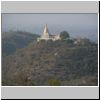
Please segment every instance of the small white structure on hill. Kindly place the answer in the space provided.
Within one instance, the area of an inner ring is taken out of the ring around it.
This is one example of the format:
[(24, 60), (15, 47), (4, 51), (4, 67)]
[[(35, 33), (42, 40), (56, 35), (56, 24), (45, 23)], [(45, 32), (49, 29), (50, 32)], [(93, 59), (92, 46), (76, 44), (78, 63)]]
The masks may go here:
[(47, 23), (44, 28), (43, 35), (42, 33), (41, 37), (38, 38), (37, 41), (44, 40), (53, 40), (54, 41), (62, 39), (60, 37), (60, 35), (50, 35), (48, 30)]

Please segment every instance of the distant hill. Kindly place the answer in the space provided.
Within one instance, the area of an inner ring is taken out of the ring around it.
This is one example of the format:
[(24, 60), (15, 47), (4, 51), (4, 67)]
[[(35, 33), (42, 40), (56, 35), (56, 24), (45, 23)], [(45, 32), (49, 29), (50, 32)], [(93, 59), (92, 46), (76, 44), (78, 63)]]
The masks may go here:
[(50, 86), (48, 85), (53, 86), (58, 85), (58, 86), (62, 85), (69, 86), (83, 86), (87, 85), (92, 86), (96, 86), (98, 83), (98, 49), (97, 44), (89, 43), (91, 44), (77, 45), (73, 44), (73, 42), (63, 41), (65, 40), (59, 41), (61, 40), (53, 42), (54, 41), (47, 41), (33, 42), (31, 43), (26, 47), (22, 49), (17, 50), (13, 55), (10, 55), (2, 59), (2, 85), (7, 85), (14, 86), (12, 85), (19, 86)]
[(33, 41), (37, 39), (38, 35), (29, 33), (27, 32), (18, 31), (14, 32), (15, 31), (9, 31), (11, 32), (6, 32), (2, 33), (2, 52), (3, 56), (6, 56), (15, 52), (17, 49), (22, 48), (26, 46)]

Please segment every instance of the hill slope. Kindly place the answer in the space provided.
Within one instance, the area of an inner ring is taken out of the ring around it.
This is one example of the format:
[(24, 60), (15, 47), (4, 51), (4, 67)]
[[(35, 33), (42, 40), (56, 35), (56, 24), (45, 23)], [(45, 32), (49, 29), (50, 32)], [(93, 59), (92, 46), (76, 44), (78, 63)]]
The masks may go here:
[(98, 81), (97, 77), (98, 69), (98, 61), (97, 46), (96, 44), (82, 45), (75, 45), (66, 41), (59, 41), (51, 42), (53, 41), (44, 42), (46, 41), (42, 41), (40, 42), (36, 42), (32, 43), (25, 48), (23, 49), (18, 50), (17, 52), (12, 55), (9, 56), (2, 60), (2, 85), (25, 85), (43, 85), (68, 85), (97, 85)]
[(11, 54), (15, 52), (17, 49), (22, 48), (26, 46), (33, 41), (36, 40), (37, 36), (38, 38), (38, 35), (29, 33), (27, 32), (15, 31), (17, 32), (8, 32), (2, 33), (2, 52), (3, 56), (6, 56)]

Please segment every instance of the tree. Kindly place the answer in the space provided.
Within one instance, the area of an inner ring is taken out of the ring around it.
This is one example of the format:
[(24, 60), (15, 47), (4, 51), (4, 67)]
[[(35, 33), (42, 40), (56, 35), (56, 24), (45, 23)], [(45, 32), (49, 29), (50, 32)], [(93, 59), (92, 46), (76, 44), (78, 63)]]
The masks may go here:
[(64, 31), (63, 30), (60, 34), (60, 36), (61, 40), (68, 39), (70, 37), (68, 32)]

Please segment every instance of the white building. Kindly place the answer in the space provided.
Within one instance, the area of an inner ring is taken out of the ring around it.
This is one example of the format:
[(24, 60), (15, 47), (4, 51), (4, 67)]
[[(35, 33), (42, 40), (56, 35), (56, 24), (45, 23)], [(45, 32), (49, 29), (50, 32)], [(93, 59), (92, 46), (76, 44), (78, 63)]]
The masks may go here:
[(38, 38), (37, 41), (44, 40), (54, 40), (52, 41), (60, 40), (60, 35), (50, 35), (48, 29), (47, 25), (45, 25), (43, 33), (41, 36), (41, 37)]

